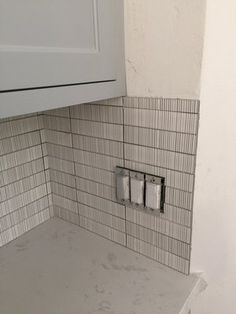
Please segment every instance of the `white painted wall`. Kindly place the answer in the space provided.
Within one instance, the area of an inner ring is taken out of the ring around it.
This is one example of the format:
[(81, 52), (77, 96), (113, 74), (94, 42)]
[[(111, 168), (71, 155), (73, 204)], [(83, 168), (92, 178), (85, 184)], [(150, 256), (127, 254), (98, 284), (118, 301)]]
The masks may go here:
[(206, 271), (209, 287), (200, 298), (191, 314), (236, 314), (236, 185), (236, 0), (208, 0), (208, 5), (206, 19), (206, 29), (202, 79), (200, 128), (197, 163), (193, 234), (192, 271)]
[(203, 39), (204, 30), (205, 0), (125, 0), (125, 19), (126, 49), (127, 84), (129, 96), (171, 97), (188, 98), (198, 98), (199, 94)]

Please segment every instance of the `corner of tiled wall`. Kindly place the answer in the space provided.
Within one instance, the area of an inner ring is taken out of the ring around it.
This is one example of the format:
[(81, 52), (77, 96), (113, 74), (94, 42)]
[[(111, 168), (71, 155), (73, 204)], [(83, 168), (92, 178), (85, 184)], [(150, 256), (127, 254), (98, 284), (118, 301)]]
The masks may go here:
[(75, 182), (75, 169), (72, 145), (71, 123), (70, 114), (70, 107), (43, 112), (43, 128), (42, 133), (43, 149), (45, 161), (45, 168), (48, 188), (49, 196), (53, 209), (55, 217), (58, 217), (75, 224), (79, 224), (78, 206)]
[[(29, 166), (34, 168), (30, 174), (25, 175), (21, 173), (20, 180), (37, 172), (42, 174), (45, 169), (43, 183), (36, 188), (49, 195), (45, 198), (48, 215), (53, 211), (55, 216), (76, 224), (86, 229), (186, 274), (189, 272), (191, 245), (192, 210), (199, 109), (199, 100), (125, 97), (48, 111), (41, 114), (21, 118), (25, 122), (0, 121), (1, 132), (2, 162), (5, 168), (1, 170), (3, 174), (0, 179), (1, 187), (1, 195), (5, 196), (9, 182), (5, 179), (6, 173), (11, 176), (12, 167), (17, 168), (21, 157), (11, 152), (30, 148)], [(166, 180), (166, 200), (164, 214), (157, 216), (127, 207), (116, 202), (115, 191), (115, 176), (114, 172), (117, 165), (148, 173), (164, 176)], [(27, 140), (22, 140), (15, 137), (25, 133)], [(6, 228), (0, 231), (1, 239), (6, 238), (2, 232), (8, 233)], [(5, 203), (1, 202), (1, 213), (5, 213)], [(0, 229), (7, 224), (0, 221)], [(17, 142), (22, 143), (20, 147), (14, 146)], [(28, 156), (26, 150), (22, 156)], [(13, 123), (6, 127), (5, 123)], [(7, 221), (7, 215), (3, 215)], [(8, 162), (6, 156), (10, 157)]]
[(115, 177), (114, 170), (117, 165), (124, 166), (123, 149), (123, 115), (122, 98), (108, 101), (71, 107), (71, 116), (74, 158), (75, 164), (76, 186), (79, 206), (80, 226), (122, 245), (126, 245), (125, 218), (125, 207), (116, 202), (115, 191)]
[[(46, 112), (44, 119), (44, 134), (45, 150), (47, 157), (47, 176), (50, 180), (50, 186), (55, 215), (87, 229), (179, 271), (188, 274), (190, 261), (192, 210), (196, 150), (199, 110), (199, 100), (152, 98), (125, 97)], [(167, 185), (165, 211), (160, 217), (152, 215), (116, 203), (114, 170), (117, 165), (153, 174), (165, 176)]]
[(114, 173), (115, 165), (124, 165), (123, 152), (123, 117), (122, 98), (91, 104), (78, 105), (67, 108), (44, 112), (43, 148), (46, 159), (46, 170), (54, 211), (55, 216), (79, 225), (84, 228), (96, 233), (115, 242), (126, 245), (125, 224), (125, 207), (116, 202), (115, 193), (115, 180)]
[(45, 176), (41, 137), (40, 131), (42, 126), (39, 114), (34, 114), (0, 120), (0, 247), (4, 245), (43, 222), (49, 219), (52, 214), (50, 210)]

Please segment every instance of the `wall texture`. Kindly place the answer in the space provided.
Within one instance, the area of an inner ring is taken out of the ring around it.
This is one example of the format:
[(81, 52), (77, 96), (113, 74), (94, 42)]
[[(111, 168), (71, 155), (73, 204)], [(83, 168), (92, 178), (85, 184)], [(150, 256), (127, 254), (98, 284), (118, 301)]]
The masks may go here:
[(201, 111), (196, 178), (196, 187), (194, 211), (193, 238), (192, 271), (204, 271), (207, 277), (208, 287), (192, 311), (193, 314), (220, 314), (224, 313), (235, 314), (236, 268), (236, 234), (235, 230), (236, 220), (236, 198), (235, 187), (236, 169), (235, 165), (236, 157), (236, 126), (235, 122), (236, 112), (236, 77), (235, 73), (236, 65), (236, 42), (235, 38), (236, 22), (236, 2), (232, 0), (227, 0), (223, 2), (219, 0), (209, 0), (207, 9), (206, 22), (206, 33), (203, 66), (201, 102)]
[[(199, 102), (191, 100), (160, 99), (142, 98), (125, 98), (112, 100), (98, 104), (87, 104), (46, 112), (44, 116), (44, 129), (42, 133), (43, 147), (48, 185), (48, 189), (53, 203), (55, 215), (69, 221), (160, 262), (183, 273), (188, 273), (191, 247), (191, 231), (192, 207), (198, 122)], [(126, 167), (166, 177), (167, 190), (166, 196), (165, 213), (158, 217), (130, 208), (126, 208), (116, 202), (115, 191), (115, 177), (114, 172), (117, 165)]]
[(50, 218), (49, 202), (47, 193), (46, 180), (44, 169), (44, 165), (40, 130), (41, 130), (40, 116), (36, 115), (18, 117), (11, 119), (0, 120), (0, 247), (41, 223)]
[(127, 88), (128, 96), (187, 98), (199, 99), (202, 53), (204, 34), (205, 0), (192, 1), (186, 0), (125, 0), (125, 23)]

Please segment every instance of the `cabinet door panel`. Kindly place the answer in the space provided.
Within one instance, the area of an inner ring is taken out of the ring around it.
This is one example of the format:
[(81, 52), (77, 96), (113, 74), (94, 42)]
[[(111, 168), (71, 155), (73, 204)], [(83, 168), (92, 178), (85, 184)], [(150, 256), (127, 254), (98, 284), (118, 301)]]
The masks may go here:
[(5, 0), (0, 0), (0, 91), (52, 86), (111, 80), (116, 80), (119, 71), (116, 59), (118, 55), (117, 38), (123, 35), (117, 27), (120, 17), (123, 13), (122, 0)]

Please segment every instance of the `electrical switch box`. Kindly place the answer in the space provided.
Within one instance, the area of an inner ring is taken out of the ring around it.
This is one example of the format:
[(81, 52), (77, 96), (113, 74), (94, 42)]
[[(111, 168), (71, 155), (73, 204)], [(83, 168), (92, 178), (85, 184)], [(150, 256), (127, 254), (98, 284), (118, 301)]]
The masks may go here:
[(164, 200), (165, 188), (164, 183), (164, 179), (165, 178), (148, 175), (146, 175), (145, 179), (146, 189), (145, 206), (153, 211), (158, 211), (163, 212), (164, 208)]
[(141, 172), (134, 171), (129, 169), (118, 166), (116, 169), (116, 197), (118, 202), (123, 204), (127, 206), (131, 206), (139, 210), (144, 210), (152, 214), (164, 213), (165, 192), (165, 178), (160, 176), (152, 175)]
[(130, 200), (130, 174), (129, 170), (123, 168), (117, 167), (116, 170), (116, 196), (118, 201), (121, 202), (129, 202)]
[(131, 203), (138, 205), (144, 205), (144, 174), (142, 173), (130, 171), (130, 178), (131, 196)]

